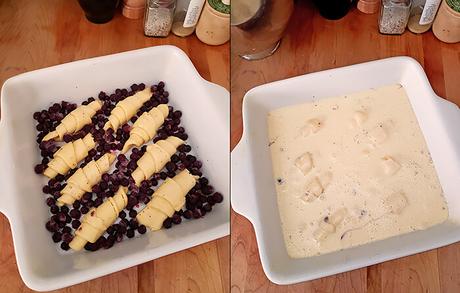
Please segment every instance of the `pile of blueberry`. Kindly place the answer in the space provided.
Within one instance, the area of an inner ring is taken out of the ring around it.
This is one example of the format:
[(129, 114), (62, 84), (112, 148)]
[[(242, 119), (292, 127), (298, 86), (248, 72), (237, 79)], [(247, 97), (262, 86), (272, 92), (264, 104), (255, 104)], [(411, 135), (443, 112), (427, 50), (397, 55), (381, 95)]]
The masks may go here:
[[(50, 219), (45, 224), (46, 229), (52, 233), (52, 238), (55, 243), (60, 243), (60, 247), (64, 250), (69, 250), (69, 244), (72, 240), (74, 232), (81, 224), (81, 217), (93, 207), (97, 207), (102, 204), (107, 197), (113, 196), (120, 186), (128, 187), (128, 204), (125, 210), (119, 212), (119, 219), (94, 243), (87, 243), (85, 249), (89, 251), (95, 251), (101, 248), (109, 248), (126, 237), (133, 238), (137, 233), (144, 234), (147, 230), (145, 226), (138, 223), (136, 219), (138, 205), (150, 201), (155, 189), (164, 179), (175, 176), (177, 172), (187, 169), (193, 174), (200, 177), (197, 183), (187, 195), (185, 208), (175, 213), (172, 217), (165, 220), (163, 226), (167, 229), (182, 222), (182, 218), (189, 219), (198, 219), (211, 212), (214, 205), (223, 202), (222, 194), (215, 191), (213, 187), (202, 173), (202, 162), (191, 154), (192, 148), (188, 143), (180, 146), (162, 172), (155, 174), (148, 180), (143, 181), (138, 188), (135, 184), (130, 174), (137, 168), (137, 162), (146, 151), (146, 145), (139, 148), (133, 148), (129, 157), (119, 153), (115, 165), (115, 169), (112, 173), (103, 175), (101, 181), (93, 187), (93, 191), (85, 194), (81, 199), (74, 202), (71, 208), (67, 206), (58, 207), (55, 202), (60, 196), (60, 191), (66, 186), (66, 181), (77, 169), (70, 170), (65, 176), (59, 175), (49, 180), (42, 190), (46, 197), (45, 201), (51, 213)], [(160, 104), (167, 104), (169, 100), (169, 94), (165, 89), (165, 82), (160, 82), (152, 87), (152, 96), (128, 122), (115, 131), (111, 129), (104, 131), (103, 127), (117, 102), (145, 88), (145, 84), (134, 84), (128, 89), (116, 89), (114, 93), (109, 95), (104, 92), (99, 93), (98, 97), (103, 103), (103, 107), (92, 117), (92, 123), (87, 125), (74, 134), (64, 136), (64, 142), (69, 142), (83, 137), (89, 133), (93, 134), (96, 144), (96, 148), (91, 150), (86, 158), (78, 167), (82, 167), (91, 161), (99, 158), (108, 152), (115, 152), (121, 150), (129, 135), (132, 125), (142, 113), (150, 110)], [(42, 142), (43, 137), (55, 128), (66, 115), (77, 108), (76, 104), (64, 101), (54, 104), (46, 110), (35, 112), (32, 117), (37, 121), (37, 141), (42, 159), (40, 163), (35, 166), (35, 172), (39, 174), (43, 173), (54, 154), (59, 148), (58, 144), (52, 141)], [(169, 114), (163, 125), (158, 131), (152, 142), (174, 136), (187, 140), (188, 136), (181, 124), (182, 112), (169, 106)], [(95, 99), (91, 97), (81, 104), (88, 104)]]

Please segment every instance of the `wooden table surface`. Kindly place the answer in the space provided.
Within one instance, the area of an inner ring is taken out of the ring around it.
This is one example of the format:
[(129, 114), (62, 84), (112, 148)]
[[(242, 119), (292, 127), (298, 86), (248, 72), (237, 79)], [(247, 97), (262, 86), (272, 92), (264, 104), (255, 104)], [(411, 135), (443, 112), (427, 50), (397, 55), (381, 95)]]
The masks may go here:
[[(253, 87), (265, 83), (298, 75), (392, 56), (405, 55), (415, 58), (422, 64), (436, 93), (460, 105), (460, 44), (450, 45), (439, 42), (430, 31), (420, 36), (407, 32), (402, 36), (385, 36), (378, 33), (377, 22), (378, 15), (366, 15), (354, 10), (340, 21), (329, 21), (322, 18), (307, 0), (297, 2), (295, 11), (286, 36), (283, 40), (280, 49), (273, 56), (260, 61), (248, 62), (231, 55), (232, 127), (231, 142), (233, 147), (239, 142), (242, 132), (241, 104), (244, 93)], [(262, 269), (253, 228), (249, 221), (232, 211), (231, 256), (231, 292), (386, 292), (460, 292), (460, 243), (423, 253), (312, 281), (289, 286), (277, 286), (267, 279)]]
[[(0, 85), (9, 77), (28, 71), (71, 61), (120, 52), (156, 45), (171, 44), (178, 46), (186, 52), (202, 76), (206, 79), (229, 88), (229, 44), (216, 47), (204, 45), (194, 36), (182, 39), (174, 36), (162, 39), (147, 38), (143, 35), (142, 20), (130, 20), (123, 17), (119, 11), (111, 22), (101, 25), (90, 24), (85, 18), (76, 0), (44, 0), (38, 1), (16, 0), (0, 0)], [(182, 292), (228, 292), (230, 276), (229, 271), (229, 236), (220, 239), (97, 279), (67, 288), (56, 292)], [(9, 224), (5, 217), (0, 215), (0, 292), (27, 292), (31, 291), (23, 283), (18, 273)]]

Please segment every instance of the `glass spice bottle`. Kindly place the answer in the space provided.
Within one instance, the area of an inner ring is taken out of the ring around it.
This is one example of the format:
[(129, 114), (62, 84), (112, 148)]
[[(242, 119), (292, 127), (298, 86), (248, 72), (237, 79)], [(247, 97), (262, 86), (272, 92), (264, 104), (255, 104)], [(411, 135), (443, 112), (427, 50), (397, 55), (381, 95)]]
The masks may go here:
[(407, 25), (410, 13), (411, 4), (411, 0), (383, 0), (381, 10), (379, 21), (379, 29), (380, 33), (385, 34), (401, 34), (404, 32)]
[(423, 12), (424, 8), (423, 5), (414, 5), (415, 3), (412, 4), (411, 10), (409, 19), (407, 27), (411, 32), (418, 34), (423, 33), (427, 31), (431, 28), (431, 23), (422, 25), (420, 22)]
[(165, 37), (169, 35), (173, 22), (174, 11), (176, 6), (176, 0), (147, 0), (146, 5), (145, 15), (144, 22), (144, 32), (146, 36), (159, 37)]
[(194, 32), (203, 8), (205, 0), (190, 0), (186, 5), (185, 9), (180, 9), (176, 8), (173, 22), (172, 31), (176, 36), (185, 37), (190, 35)]

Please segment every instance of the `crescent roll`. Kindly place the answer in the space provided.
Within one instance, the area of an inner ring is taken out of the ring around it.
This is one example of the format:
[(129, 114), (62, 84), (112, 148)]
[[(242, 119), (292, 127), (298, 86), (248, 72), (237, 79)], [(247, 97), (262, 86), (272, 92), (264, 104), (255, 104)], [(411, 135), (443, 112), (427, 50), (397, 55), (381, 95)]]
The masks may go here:
[(132, 95), (117, 103), (114, 109), (112, 110), (107, 122), (104, 127), (104, 131), (110, 128), (116, 130), (122, 125), (132, 118), (143, 104), (151, 98), (152, 93), (149, 87)]
[(168, 116), (169, 112), (168, 106), (165, 104), (160, 104), (160, 105), (152, 109), (148, 112), (144, 112), (136, 121), (133, 126), (130, 132), (130, 137), (125, 143), (123, 148), (122, 153), (125, 153), (134, 145), (138, 147), (142, 145), (153, 138), (156, 134), (158, 129), (163, 125), (165, 118)]
[(182, 140), (174, 136), (170, 136), (165, 140), (161, 140), (153, 144), (148, 145), (145, 153), (137, 162), (137, 168), (133, 171), (132, 176), (136, 184), (139, 185), (143, 181), (150, 178), (153, 174), (157, 173), (162, 170), (165, 165), (170, 161), (171, 157), (176, 151), (177, 147), (178, 147), (184, 143)]
[(153, 194), (153, 198), (146, 206), (136, 217), (139, 223), (144, 225), (154, 231), (161, 229), (165, 219), (172, 216), (174, 211), (178, 211), (185, 205), (185, 196), (195, 185), (198, 177), (191, 175), (189, 171), (185, 169), (172, 178), (167, 178)]
[(96, 100), (87, 105), (82, 105), (77, 108), (64, 117), (61, 122), (56, 128), (55, 130), (47, 134), (42, 140), (45, 141), (53, 139), (57, 141), (62, 141), (65, 134), (72, 134), (82, 129), (86, 125), (91, 123), (91, 119), (102, 106), (102, 104), (100, 101)]
[(48, 163), (48, 168), (44, 171), (44, 175), (50, 178), (53, 178), (59, 174), (65, 175), (70, 169), (77, 167), (78, 163), (82, 160), (87, 156), (89, 151), (95, 147), (95, 143), (93, 138), (91, 134), (87, 134), (83, 139), (79, 139), (65, 144), (53, 155), (53, 159)]
[(67, 180), (67, 184), (61, 192), (61, 197), (58, 198), (57, 203), (58, 207), (66, 204), (70, 205), (73, 204), (75, 200), (79, 200), (87, 192), (91, 192), (94, 185), (98, 183), (101, 179), (103, 174), (108, 172), (112, 163), (115, 159), (115, 155), (110, 153), (106, 153), (100, 158), (96, 161), (94, 160), (90, 162), (84, 167), (79, 169)]
[(97, 208), (92, 208), (82, 219), (82, 223), (76, 231), (73, 240), (68, 244), (72, 249), (78, 251), (82, 249), (88, 241), (89, 242), (94, 243), (107, 229), (110, 226), (115, 222), (118, 217), (120, 211), (121, 211), (126, 207), (128, 200), (126, 193), (128, 189), (125, 187), (120, 187), (114, 196), (109, 198)]

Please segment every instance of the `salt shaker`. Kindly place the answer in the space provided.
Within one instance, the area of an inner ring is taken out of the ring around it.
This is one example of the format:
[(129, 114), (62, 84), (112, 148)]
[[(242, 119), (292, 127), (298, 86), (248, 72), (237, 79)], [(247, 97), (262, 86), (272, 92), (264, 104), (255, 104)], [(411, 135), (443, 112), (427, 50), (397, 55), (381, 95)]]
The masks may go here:
[(407, 25), (410, 13), (411, 4), (411, 0), (383, 0), (381, 10), (379, 21), (379, 29), (380, 33), (385, 34), (401, 34), (404, 32)]
[(164, 37), (168, 36), (172, 26), (173, 22), (173, 18), (174, 12), (176, 5), (176, 0), (147, 0), (146, 5), (145, 15), (144, 22), (144, 32), (146, 36), (159, 37)]

